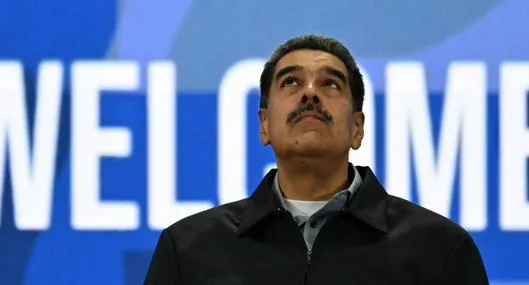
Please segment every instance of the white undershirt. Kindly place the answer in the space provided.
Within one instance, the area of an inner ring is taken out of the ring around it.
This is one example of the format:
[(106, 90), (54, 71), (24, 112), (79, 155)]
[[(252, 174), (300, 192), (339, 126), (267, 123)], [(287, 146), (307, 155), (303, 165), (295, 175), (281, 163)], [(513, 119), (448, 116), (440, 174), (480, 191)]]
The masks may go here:
[(299, 200), (285, 199), (284, 204), (285, 208), (294, 216), (300, 216), (309, 217), (324, 207), (329, 201), (303, 201)]

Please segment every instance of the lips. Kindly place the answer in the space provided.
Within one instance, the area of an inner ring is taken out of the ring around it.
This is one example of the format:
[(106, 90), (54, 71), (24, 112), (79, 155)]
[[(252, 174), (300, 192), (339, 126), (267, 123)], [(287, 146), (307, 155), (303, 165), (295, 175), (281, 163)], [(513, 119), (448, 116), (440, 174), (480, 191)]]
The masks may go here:
[(297, 122), (298, 122), (304, 119), (316, 119), (325, 122), (325, 117), (322, 115), (316, 112), (305, 112), (298, 116), (298, 118), (294, 121)]

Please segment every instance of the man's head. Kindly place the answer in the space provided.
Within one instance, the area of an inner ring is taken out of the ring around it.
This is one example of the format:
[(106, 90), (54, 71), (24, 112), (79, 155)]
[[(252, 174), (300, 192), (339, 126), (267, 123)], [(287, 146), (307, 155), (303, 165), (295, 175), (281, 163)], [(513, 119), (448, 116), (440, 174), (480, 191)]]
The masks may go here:
[(348, 153), (350, 148), (356, 149), (360, 147), (363, 136), (364, 117), (362, 110), (364, 95), (364, 84), (356, 62), (347, 49), (336, 39), (312, 35), (293, 38), (282, 45), (272, 54), (261, 75), (260, 82), (261, 97), (259, 110), (261, 138), (264, 145), (271, 144), (278, 157), (294, 153), (309, 156), (315, 156)]

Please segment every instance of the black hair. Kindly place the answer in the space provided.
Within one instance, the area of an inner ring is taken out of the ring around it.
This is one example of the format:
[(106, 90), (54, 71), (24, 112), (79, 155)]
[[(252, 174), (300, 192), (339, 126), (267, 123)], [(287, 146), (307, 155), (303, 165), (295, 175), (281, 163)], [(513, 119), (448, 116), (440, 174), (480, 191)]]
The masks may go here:
[(287, 54), (293, 51), (304, 49), (317, 50), (329, 53), (341, 59), (347, 69), (349, 83), (353, 101), (354, 111), (362, 111), (365, 89), (362, 77), (355, 60), (346, 47), (336, 39), (328, 37), (315, 35), (305, 35), (292, 38), (277, 48), (266, 63), (260, 77), (260, 108), (267, 108), (269, 99), (269, 94), (276, 66), (279, 60)]

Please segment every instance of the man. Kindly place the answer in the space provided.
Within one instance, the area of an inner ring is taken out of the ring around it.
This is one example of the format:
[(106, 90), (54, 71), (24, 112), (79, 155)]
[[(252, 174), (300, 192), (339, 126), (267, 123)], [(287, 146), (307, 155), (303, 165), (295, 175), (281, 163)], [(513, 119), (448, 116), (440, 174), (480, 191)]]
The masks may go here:
[(278, 167), (267, 174), (251, 197), (208, 210), (177, 222), (163, 231), (154, 254), (144, 284), (246, 284), (250, 285), (309, 284), (420, 284), (481, 285), (488, 284), (487, 276), (478, 250), (467, 232), (446, 218), (399, 198), (388, 195), (369, 167), (354, 166), (348, 162), (349, 150), (360, 148), (363, 137), (364, 115), (362, 111), (364, 88), (362, 77), (353, 58), (345, 47), (337, 40), (319, 36), (303, 36), (289, 40), (277, 49), (265, 66), (261, 76), (260, 132), (263, 145), (272, 145)]

